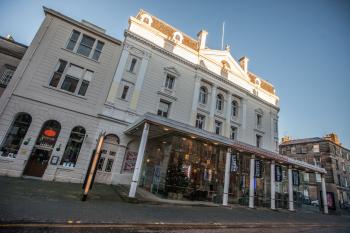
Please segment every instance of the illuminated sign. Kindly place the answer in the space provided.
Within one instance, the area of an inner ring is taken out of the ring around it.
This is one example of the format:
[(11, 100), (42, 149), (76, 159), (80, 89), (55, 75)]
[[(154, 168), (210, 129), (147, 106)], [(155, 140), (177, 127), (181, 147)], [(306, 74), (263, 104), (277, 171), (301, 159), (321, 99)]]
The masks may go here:
[(55, 130), (49, 129), (45, 129), (47, 130), (44, 130), (43, 134), (48, 137), (54, 137), (58, 134), (57, 133)]

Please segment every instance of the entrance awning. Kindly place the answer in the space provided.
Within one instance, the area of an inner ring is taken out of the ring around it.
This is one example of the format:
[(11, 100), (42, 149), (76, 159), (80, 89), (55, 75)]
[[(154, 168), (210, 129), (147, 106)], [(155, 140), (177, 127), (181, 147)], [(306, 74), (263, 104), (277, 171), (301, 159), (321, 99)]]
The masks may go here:
[(256, 147), (252, 145), (242, 142), (235, 140), (230, 139), (223, 136), (219, 135), (203, 130), (196, 128), (193, 126), (170, 119), (163, 117), (150, 113), (147, 113), (142, 116), (135, 122), (128, 127), (124, 132), (126, 135), (142, 136), (143, 124), (147, 122), (151, 125), (149, 133), (149, 138), (158, 137), (163, 135), (167, 135), (171, 133), (178, 133), (183, 134), (190, 137), (194, 139), (198, 139), (212, 143), (216, 145), (220, 145), (229, 147), (233, 149), (241, 152), (250, 153), (262, 158), (274, 160), (278, 163), (285, 165), (291, 165), (297, 169), (309, 172), (327, 173), (324, 168), (317, 167), (308, 163), (290, 158), (271, 151)]

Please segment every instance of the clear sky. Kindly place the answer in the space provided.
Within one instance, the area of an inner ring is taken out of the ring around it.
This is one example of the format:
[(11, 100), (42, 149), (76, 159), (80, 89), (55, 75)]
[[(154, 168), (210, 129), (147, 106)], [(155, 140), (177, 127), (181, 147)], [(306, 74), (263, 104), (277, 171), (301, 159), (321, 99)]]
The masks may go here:
[(47, 6), (77, 20), (85, 19), (107, 30), (107, 34), (122, 40), (123, 36), (123, 30), (127, 28), (129, 16), (136, 15), (140, 7), (193, 37), (203, 28), (209, 32), (208, 39), (208, 47), (219, 49), (221, 45), (221, 34), (222, 22), (225, 21), (225, 44), (230, 44), (233, 57), (237, 60), (244, 55), (250, 58), (249, 69), (274, 85), (280, 98), (279, 131), (281, 136), (287, 135), (298, 138), (322, 136), (331, 132), (336, 132), (344, 146), (350, 148), (350, 76), (348, 70), (350, 66), (350, 1), (344, 0), (296, 0), (290, 1), (284, 0), (194, 1), (190, 0), (164, 1), (143, 1), (139, 0), (119, 1), (97, 0), (92, 1), (84, 0), (31, 0), (0, 0), (0, 36), (11, 34), (16, 41), (26, 44), (30, 43), (44, 17), (42, 6)]

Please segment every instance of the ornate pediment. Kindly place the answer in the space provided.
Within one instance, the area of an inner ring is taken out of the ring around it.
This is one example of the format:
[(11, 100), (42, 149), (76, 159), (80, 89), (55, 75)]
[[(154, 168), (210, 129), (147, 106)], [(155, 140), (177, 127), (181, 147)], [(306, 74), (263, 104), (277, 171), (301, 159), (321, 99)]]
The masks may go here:
[(180, 75), (180, 72), (174, 67), (166, 67), (165, 66), (164, 71), (173, 75), (177, 77), (181, 76)]

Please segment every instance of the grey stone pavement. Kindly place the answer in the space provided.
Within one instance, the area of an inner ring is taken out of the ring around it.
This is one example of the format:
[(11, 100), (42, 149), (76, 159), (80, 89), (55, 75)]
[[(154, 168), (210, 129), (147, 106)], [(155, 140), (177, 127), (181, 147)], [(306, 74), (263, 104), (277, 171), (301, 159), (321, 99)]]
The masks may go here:
[[(137, 226), (137, 232), (196, 232), (194, 228), (205, 228), (205, 226), (218, 226), (214, 229), (199, 229), (198, 232), (278, 232), (282, 233), (299, 232), (350, 232), (350, 216), (344, 216), (326, 215), (319, 213), (303, 211), (291, 212), (284, 210), (274, 211), (264, 208), (251, 209), (239, 206), (227, 207), (218, 206), (218, 207), (176, 205), (160, 203), (132, 203), (126, 202), (120, 196), (116, 186), (111, 186), (99, 184), (95, 184), (86, 202), (80, 201), (81, 189), (81, 184), (50, 182), (18, 178), (0, 177), (0, 232), (38, 232), (133, 232), (114, 227), (118, 224)], [(45, 225), (32, 226), (31, 231), (21, 225), (10, 228), (3, 227), (7, 224), (19, 224), (36, 223)], [(160, 231), (162, 225), (166, 226), (168, 224), (181, 227)], [(154, 231), (148, 230), (155, 227), (142, 227), (144, 223), (156, 226)], [(106, 224), (101, 227), (93, 227), (96, 225), (83, 225), (83, 224)], [(68, 231), (65, 225), (80, 226), (72, 228)], [(44, 224), (59, 224), (49, 227)], [(180, 226), (188, 226), (188, 229)]]

